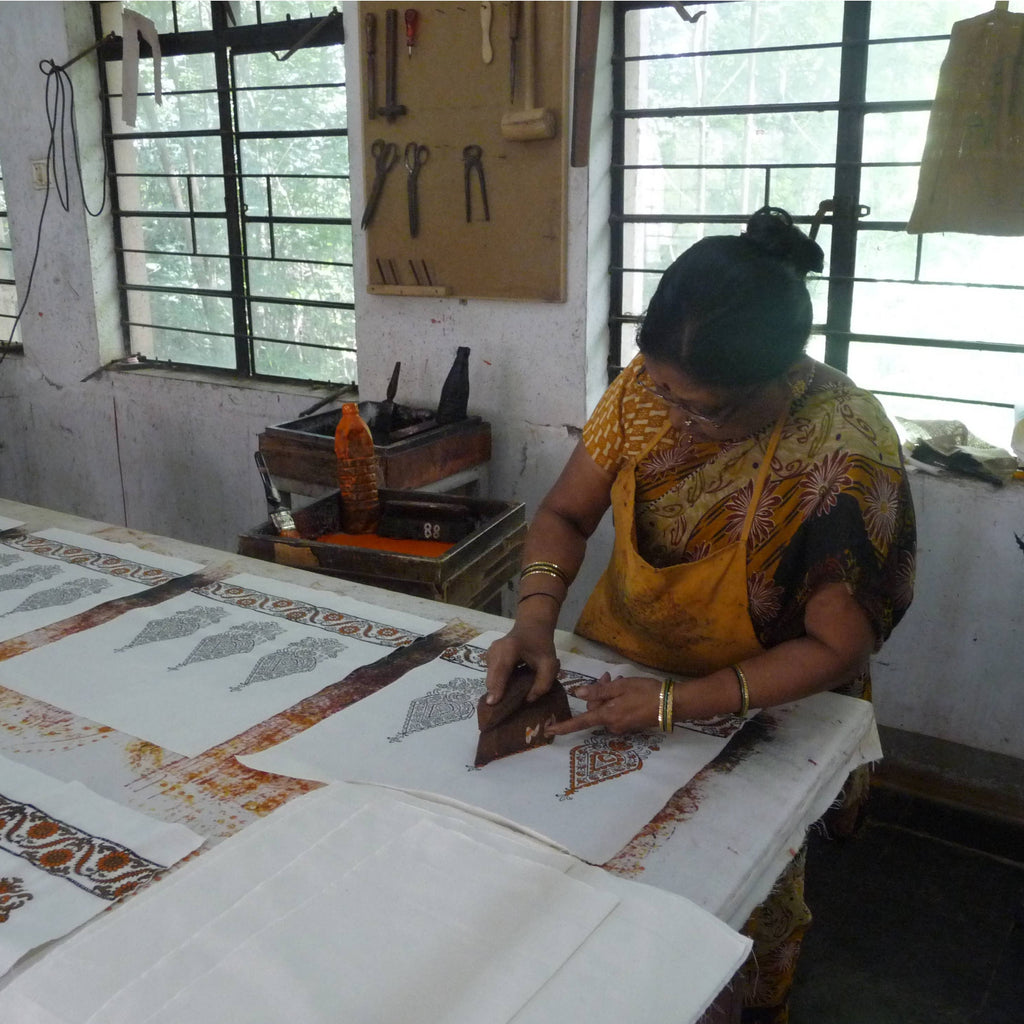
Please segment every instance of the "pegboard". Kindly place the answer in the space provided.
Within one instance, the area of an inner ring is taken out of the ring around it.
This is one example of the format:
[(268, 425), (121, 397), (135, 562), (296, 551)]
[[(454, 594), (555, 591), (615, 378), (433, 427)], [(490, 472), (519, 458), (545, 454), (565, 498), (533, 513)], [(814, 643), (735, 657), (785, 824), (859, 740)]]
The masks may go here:
[[(509, 27), (513, 4), (455, 1), (419, 6), (411, 56), (407, 49), (405, 7), (389, 8), (397, 12), (394, 100), (406, 110), (389, 120), (379, 109), (387, 106), (387, 3), (359, 3), (360, 74), (362, 78), (365, 197), (369, 201), (375, 180), (373, 142), (394, 143), (398, 159), (386, 176), (375, 212), (366, 229), (369, 291), (378, 295), (441, 295), (564, 302), (566, 290), (569, 3), (518, 4), (520, 23), (517, 41), (515, 99), (511, 99)], [(503, 135), (503, 118), (526, 109), (530, 11), (535, 16), (533, 109), (542, 109), (554, 116), (554, 137), (515, 141)], [(415, 238), (411, 232), (405, 154), (408, 143), (424, 144), (430, 152), (418, 175), (419, 230)], [(489, 216), (486, 220), (477, 174), (470, 173), (470, 218), (467, 222), (464, 148), (479, 145)], [(369, 79), (367, 14), (376, 16), (373, 89)], [(491, 62), (485, 63), (483, 19), (489, 7)], [(370, 117), (370, 95), (375, 96), (376, 117)], [(365, 211), (352, 211), (356, 221)]]

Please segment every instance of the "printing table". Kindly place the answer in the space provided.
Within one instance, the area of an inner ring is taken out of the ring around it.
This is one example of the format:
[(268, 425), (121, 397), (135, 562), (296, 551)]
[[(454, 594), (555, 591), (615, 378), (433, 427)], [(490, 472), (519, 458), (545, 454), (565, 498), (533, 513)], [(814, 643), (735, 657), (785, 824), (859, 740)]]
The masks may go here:
[[(683, 895), (731, 926), (739, 929), (800, 845), (806, 828), (830, 805), (850, 769), (880, 755), (871, 705), (835, 694), (822, 694), (762, 713), (742, 730), (720, 757), (677, 792), (655, 819), (605, 866), (608, 871)], [(241, 767), (233, 756), (246, 753), (257, 732), (264, 747), (269, 734), (283, 739), (313, 722), (295, 722), (299, 715), (280, 715), (198, 756), (187, 758), (0, 687), (0, 754), (62, 780), (78, 779), (100, 794), (157, 819), (183, 823), (215, 845), (296, 796), (318, 788), (318, 783), (269, 775)], [(23, 522), (27, 532), (57, 527), (202, 563), (336, 593), (448, 623), (439, 633), (439, 646), (510, 625), (500, 617), (358, 584), (1, 499), (0, 515)], [(560, 633), (558, 647), (617, 663), (619, 656), (575, 635)], [(330, 714), (366, 694), (364, 681), (342, 680), (332, 706), (321, 705), (318, 715)], [(0, 980), (0, 1018), (2, 1014), (4, 980)]]

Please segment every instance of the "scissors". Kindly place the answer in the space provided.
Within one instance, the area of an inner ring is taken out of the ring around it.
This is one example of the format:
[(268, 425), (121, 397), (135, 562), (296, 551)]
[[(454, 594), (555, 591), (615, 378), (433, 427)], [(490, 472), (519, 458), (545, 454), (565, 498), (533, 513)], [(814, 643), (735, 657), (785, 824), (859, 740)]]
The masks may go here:
[(383, 139), (377, 139), (372, 143), (371, 152), (375, 162), (375, 176), (369, 197), (362, 218), (360, 227), (364, 229), (371, 223), (380, 199), (387, 175), (397, 161), (398, 157), (397, 147), (395, 143), (385, 143)]
[(463, 151), (463, 157), (465, 168), (465, 199), (466, 219), (467, 223), (472, 222), (472, 206), (471, 183), (472, 172), (475, 171), (478, 179), (483, 208), (484, 220), (489, 221), (489, 209), (482, 161), (483, 151), (479, 145), (467, 145)]
[(411, 142), (406, 145), (404, 152), (404, 164), (408, 174), (407, 185), (410, 236), (414, 238), (419, 235), (418, 177), (421, 168), (429, 158), (430, 152), (427, 146)]

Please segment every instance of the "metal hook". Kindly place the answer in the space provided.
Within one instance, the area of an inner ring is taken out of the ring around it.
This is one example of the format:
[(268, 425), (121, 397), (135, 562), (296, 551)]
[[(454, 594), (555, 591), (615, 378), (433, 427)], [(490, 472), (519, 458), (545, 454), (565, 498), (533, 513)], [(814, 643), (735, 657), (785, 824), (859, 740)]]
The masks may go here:
[(692, 15), (686, 11), (684, 4), (680, 2), (672, 2), (671, 5), (679, 15), (683, 19), (688, 22), (693, 23), (697, 22), (706, 12), (702, 10)]
[(284, 56), (280, 56), (275, 52), (271, 51), (275, 59), (281, 62), (287, 61), (295, 52), (305, 46), (324, 26), (328, 22), (339, 16), (336, 6), (323, 18), (310, 28), (308, 32), (286, 52)]

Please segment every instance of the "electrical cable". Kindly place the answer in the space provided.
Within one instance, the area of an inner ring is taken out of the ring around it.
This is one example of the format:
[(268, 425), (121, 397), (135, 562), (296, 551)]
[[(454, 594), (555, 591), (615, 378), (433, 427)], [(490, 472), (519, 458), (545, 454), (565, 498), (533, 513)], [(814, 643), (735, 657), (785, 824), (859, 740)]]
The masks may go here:
[[(89, 216), (98, 217), (104, 212), (107, 200), (108, 160), (106, 146), (103, 147), (104, 161), (102, 179), (102, 193), (99, 208), (94, 211), (86, 198), (75, 115), (74, 87), (64, 65), (57, 65), (51, 60), (42, 60), (39, 64), (40, 71), (46, 76), (45, 99), (49, 138), (46, 160), (46, 187), (37, 227), (35, 247), (25, 292), (7, 339), (0, 346), (0, 365), (13, 345), (13, 339), (29, 299), (40, 253), (43, 224), (49, 202), (51, 181), (50, 168), (54, 169), (53, 186), (62, 207), (66, 212), (70, 210), (70, 177), (67, 135), (71, 136), (71, 159), (73, 172), (77, 177), (83, 207)], [(59, 141), (60, 163), (56, 160)]]

